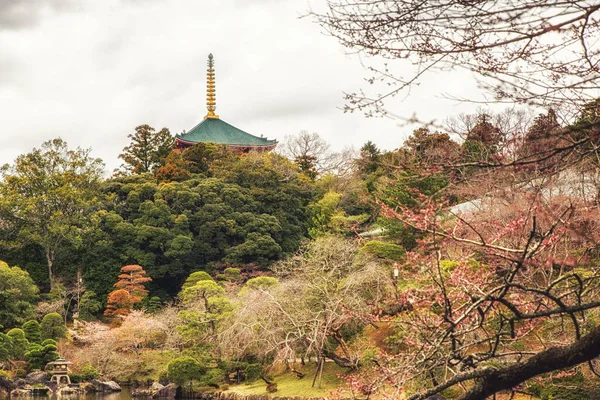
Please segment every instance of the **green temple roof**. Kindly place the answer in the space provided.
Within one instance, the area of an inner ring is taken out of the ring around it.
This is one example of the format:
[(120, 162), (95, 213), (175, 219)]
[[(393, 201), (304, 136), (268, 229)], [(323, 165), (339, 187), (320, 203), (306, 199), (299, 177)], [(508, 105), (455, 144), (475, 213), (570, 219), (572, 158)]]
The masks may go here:
[(188, 132), (176, 135), (176, 139), (190, 143), (209, 142), (219, 144), (238, 146), (273, 146), (277, 144), (277, 140), (272, 140), (252, 135), (233, 126), (218, 118), (206, 118)]

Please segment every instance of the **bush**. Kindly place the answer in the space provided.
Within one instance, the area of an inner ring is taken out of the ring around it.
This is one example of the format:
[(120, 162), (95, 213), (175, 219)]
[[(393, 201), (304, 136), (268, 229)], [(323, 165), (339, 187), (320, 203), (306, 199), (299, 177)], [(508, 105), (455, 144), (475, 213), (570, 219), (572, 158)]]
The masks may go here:
[(246, 380), (249, 383), (259, 379), (262, 373), (262, 367), (260, 364), (254, 363), (256, 364), (248, 364), (248, 365), (245, 370)]
[(10, 374), (6, 371), (2, 370), (0, 370), (0, 378), (2, 378), (11, 379), (11, 378)]
[(81, 378), (86, 381), (87, 381), (100, 378), (100, 374), (94, 366), (88, 364), (88, 365), (84, 366), (80, 372)]
[(43, 339), (48, 339), (57, 340), (66, 337), (66, 327), (64, 323), (63, 319), (60, 314), (56, 313), (49, 313), (44, 316), (41, 323), (41, 331)]
[(26, 370), (22, 369), (23, 368), (19, 368), (15, 370), (14, 374), (14, 378), (17, 379), (22, 379), (26, 378), (27, 373)]
[(169, 380), (179, 385), (182, 385), (198, 378), (206, 372), (206, 368), (205, 368), (193, 358), (188, 356), (182, 356), (171, 361), (168, 365), (168, 374)]
[(39, 323), (35, 320), (29, 320), (23, 324), (22, 328), (28, 341), (31, 343), (36, 343), (40, 344), (42, 342), (41, 333), (41, 327)]

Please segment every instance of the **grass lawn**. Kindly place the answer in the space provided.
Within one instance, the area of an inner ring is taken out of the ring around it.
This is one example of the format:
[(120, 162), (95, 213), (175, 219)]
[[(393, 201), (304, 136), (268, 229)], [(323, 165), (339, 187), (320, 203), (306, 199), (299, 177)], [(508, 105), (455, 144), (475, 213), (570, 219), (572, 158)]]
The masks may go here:
[[(316, 368), (316, 363), (309, 363), (300, 370), (306, 375), (302, 379), (297, 378), (295, 374), (288, 372), (274, 376), (274, 380), (278, 388), (277, 392), (273, 393), (274, 396), (289, 397), (297, 396), (308, 397), (320, 397), (327, 396), (331, 390), (335, 390), (341, 382), (337, 375), (346, 373), (346, 369), (341, 368), (333, 363), (325, 363), (322, 376), (321, 389), (317, 389), (317, 381), (315, 387), (311, 387)], [(250, 384), (230, 385), (230, 391), (242, 394), (267, 394), (265, 381), (259, 380)]]

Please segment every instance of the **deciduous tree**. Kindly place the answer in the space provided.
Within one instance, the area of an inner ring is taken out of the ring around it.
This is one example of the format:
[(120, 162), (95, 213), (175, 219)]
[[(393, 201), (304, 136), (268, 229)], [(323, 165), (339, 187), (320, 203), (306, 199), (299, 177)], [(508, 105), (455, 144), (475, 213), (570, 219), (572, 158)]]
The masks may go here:
[(50, 285), (54, 285), (56, 272), (54, 269), (59, 250), (68, 243), (76, 246), (80, 243), (82, 234), (89, 223), (91, 215), (99, 205), (99, 184), (102, 178), (103, 164), (101, 160), (90, 156), (90, 151), (79, 148), (73, 150), (69, 149), (67, 143), (61, 139), (55, 139), (43, 143), (41, 147), (18, 157), (13, 165), (5, 165), (0, 172), (3, 179), (0, 185), (0, 213), (4, 222), (11, 225), (15, 233), (12, 238), (13, 244), (19, 246), (30, 244), (40, 245), (44, 250)]

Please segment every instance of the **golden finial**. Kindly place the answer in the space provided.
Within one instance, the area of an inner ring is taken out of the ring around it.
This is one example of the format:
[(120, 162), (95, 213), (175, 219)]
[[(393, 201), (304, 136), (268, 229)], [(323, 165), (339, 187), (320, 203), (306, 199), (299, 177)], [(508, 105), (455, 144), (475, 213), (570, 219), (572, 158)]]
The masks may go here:
[(208, 112), (205, 118), (212, 118), (219, 119), (218, 115), (215, 114), (216, 106), (215, 76), (214, 70), (214, 66), (213, 55), (209, 53), (208, 59), (207, 82), (207, 106)]

